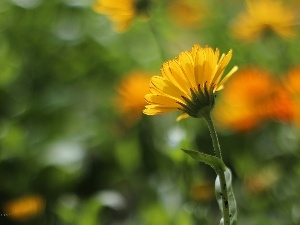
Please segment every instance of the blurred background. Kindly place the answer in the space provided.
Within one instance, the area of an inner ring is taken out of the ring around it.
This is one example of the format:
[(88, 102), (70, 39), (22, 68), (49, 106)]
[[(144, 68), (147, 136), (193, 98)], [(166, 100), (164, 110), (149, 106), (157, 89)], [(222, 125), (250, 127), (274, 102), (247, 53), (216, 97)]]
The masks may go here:
[(214, 182), (216, 175), (211, 167), (192, 160), (179, 149), (184, 148), (213, 154), (212, 145), (206, 124), (200, 119), (189, 118), (176, 123), (176, 118), (181, 112), (155, 116), (148, 116), (141, 114), (145, 104), (143, 97), (147, 92), (150, 76), (159, 75), (162, 63), (175, 57), (182, 51), (190, 50), (194, 44), (208, 45), (226, 54), (231, 48), (234, 54), (227, 71), (237, 64), (239, 70), (216, 97), (217, 102), (213, 112), (225, 163), (233, 171), (233, 186), (238, 206), (239, 225), (296, 225), (300, 224), (300, 62), (300, 43), (299, 28), (300, 2), (296, 0), (253, 0), (248, 2), (235, 0), (97, 0), (0, 0), (0, 224), (91, 225), (177, 225), (218, 224), (221, 217), (214, 194)]

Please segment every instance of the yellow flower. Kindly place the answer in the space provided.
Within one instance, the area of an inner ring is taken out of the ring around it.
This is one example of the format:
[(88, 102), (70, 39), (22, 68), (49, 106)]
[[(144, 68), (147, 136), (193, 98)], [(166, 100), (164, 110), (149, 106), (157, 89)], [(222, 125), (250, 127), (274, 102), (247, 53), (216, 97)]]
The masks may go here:
[(179, 120), (189, 116), (196, 117), (201, 117), (211, 111), (215, 102), (215, 92), (216, 92), (222, 89), (224, 84), (237, 69), (237, 66), (233, 67), (229, 73), (223, 78), (222, 77), (225, 69), (232, 57), (232, 51), (230, 50), (226, 55), (222, 54), (220, 58), (219, 48), (214, 51), (211, 47), (207, 46), (203, 48), (198, 45), (194, 45), (191, 51), (187, 51), (180, 53), (178, 57), (173, 60), (168, 61), (163, 64), (161, 70), (162, 76), (155, 76), (151, 78), (150, 87), (150, 94), (145, 95), (145, 99), (148, 103), (143, 112), (148, 115), (154, 115), (179, 110), (185, 112), (176, 119)]
[(247, 0), (247, 11), (242, 13), (234, 20), (233, 27), (233, 32), (236, 37), (246, 40), (250, 41), (258, 37), (263, 34), (269, 33), (271, 31), (282, 37), (287, 38), (292, 37), (295, 32), (294, 28), (296, 21), (296, 15), (293, 10), (284, 3), (279, 0)]
[(171, 16), (172, 21), (173, 21), (179, 25), (185, 27), (194, 27), (198, 25), (200, 20), (204, 17), (204, 9), (202, 5), (196, 0), (171, 0), (168, 6), (169, 15)]
[(35, 195), (30, 195), (28, 196), (27, 196), (12, 200), (6, 203), (3, 208), (5, 212), (9, 217), (14, 219), (17, 220), (25, 220), (33, 217), (43, 212), (45, 206), (45, 202), (43, 198), (41, 196)]
[(111, 21), (115, 24), (114, 27), (117, 32), (124, 32), (128, 27), (131, 23), (136, 14), (135, 0), (97, 0), (93, 6), (93, 10), (98, 13), (100, 13), (108, 16)]
[(120, 83), (117, 88), (118, 94), (116, 98), (116, 105), (120, 112), (126, 117), (126, 121), (128, 124), (132, 124), (138, 120), (139, 120), (142, 114), (142, 110), (143, 110), (146, 104), (144, 99), (144, 95), (149, 92), (149, 84), (151, 76), (143, 72), (132, 72), (125, 77)]

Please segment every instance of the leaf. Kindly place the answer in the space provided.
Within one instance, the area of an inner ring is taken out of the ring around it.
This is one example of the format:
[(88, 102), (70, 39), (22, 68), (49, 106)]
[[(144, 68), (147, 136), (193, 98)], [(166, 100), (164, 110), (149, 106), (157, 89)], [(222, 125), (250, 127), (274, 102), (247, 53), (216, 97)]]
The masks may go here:
[[(219, 176), (223, 172), (225, 176), (225, 180), (227, 188), (228, 201), (229, 209), (230, 225), (236, 225), (237, 223), (237, 210), (236, 203), (232, 187), (232, 177), (230, 169), (226, 167), (224, 163), (220, 158), (203, 153), (196, 151), (192, 150), (188, 150), (182, 149), (182, 150), (196, 160), (204, 163), (209, 165), (210, 166), (215, 170), (218, 175), (216, 179), (215, 186), (215, 191), (218, 204), (223, 215), (223, 206), (222, 201), (223, 201), (221, 188)], [(220, 223), (220, 225), (224, 225), (224, 220), (225, 219), (221, 218)]]
[[(231, 172), (229, 168), (226, 168), (225, 173), (224, 171), (227, 188), (228, 199), (229, 209), (230, 221), (230, 225), (236, 225), (237, 223), (237, 208), (235, 199), (232, 187), (232, 176)], [(215, 190), (216, 196), (220, 210), (223, 211), (222, 201), (221, 188), (220, 182), (219, 175), (218, 175), (215, 182)], [(224, 225), (223, 217), (220, 222), (220, 225)]]
[(182, 150), (196, 160), (204, 163), (207, 164), (213, 168), (216, 172), (218, 174), (225, 171), (226, 169), (226, 167), (223, 161), (217, 157), (203, 153), (198, 151), (182, 149)]

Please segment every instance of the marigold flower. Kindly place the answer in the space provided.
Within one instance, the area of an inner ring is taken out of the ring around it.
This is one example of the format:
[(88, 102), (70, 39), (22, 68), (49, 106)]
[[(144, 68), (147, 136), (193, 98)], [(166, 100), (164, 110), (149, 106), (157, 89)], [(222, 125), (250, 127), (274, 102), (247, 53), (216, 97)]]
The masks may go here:
[(173, 60), (168, 61), (163, 64), (161, 70), (162, 76), (155, 76), (151, 78), (150, 87), (150, 94), (145, 94), (145, 99), (148, 103), (143, 112), (148, 115), (155, 115), (180, 110), (184, 112), (184, 113), (176, 119), (179, 120), (189, 116), (196, 117), (201, 117), (205, 114), (211, 111), (215, 103), (215, 92), (221, 90), (226, 82), (237, 69), (237, 66), (233, 67), (229, 73), (223, 78), (222, 77), (225, 69), (232, 57), (232, 51), (230, 50), (226, 55), (222, 54), (220, 58), (219, 48), (214, 51), (211, 47), (207, 46), (203, 48), (198, 45), (194, 45), (191, 51), (187, 51), (180, 53), (178, 57)]
[(291, 69), (288, 73), (288, 74), (284, 80), (284, 85), (286, 88), (291, 97), (293, 102), (292, 107), (292, 116), (291, 121), (294, 125), (299, 126), (300, 126), (300, 67), (298, 67)]
[(247, 11), (242, 13), (235, 19), (232, 27), (234, 35), (239, 38), (250, 41), (260, 36), (260, 35), (269, 33), (271, 31), (282, 37), (287, 38), (294, 36), (295, 31), (294, 27), (296, 23), (296, 15), (294, 11), (284, 3), (279, 0), (247, 0)]
[(227, 128), (239, 131), (249, 130), (257, 126), (262, 119), (260, 107), (260, 99), (264, 99), (263, 95), (264, 96), (268, 95), (268, 94), (265, 88), (267, 87), (271, 87), (272, 85), (268, 76), (261, 75), (258, 71), (250, 71), (240, 71), (231, 82), (227, 84), (226, 91), (223, 92), (220, 101), (216, 105), (213, 115), (215, 119), (216, 123), (219, 128), (225, 129)]
[(288, 91), (295, 94), (299, 95), (298, 97), (300, 97), (300, 72), (300, 67), (296, 67), (291, 69), (290, 69), (288, 73), (286, 78), (285, 79), (285, 85)]
[(42, 212), (43, 212), (45, 206), (45, 202), (43, 198), (41, 196), (35, 195), (30, 195), (28, 196), (27, 196), (12, 200), (6, 203), (3, 208), (6, 214), (10, 216), (12, 218), (16, 220), (25, 220), (33, 217), (36, 216)]
[(116, 105), (121, 113), (126, 116), (127, 120), (126, 121), (131, 124), (137, 121), (141, 117), (142, 113), (141, 113), (144, 108), (146, 104), (144, 99), (144, 95), (148, 93), (149, 89), (149, 84), (151, 76), (143, 72), (132, 72), (125, 77), (120, 83), (117, 88), (118, 94), (116, 98)]
[(204, 16), (204, 11), (203, 6), (198, 2), (200, 1), (190, 0), (173, 0), (169, 2), (168, 8), (169, 14), (174, 22), (179, 25), (185, 27), (195, 27)]
[(279, 122), (289, 122), (292, 120), (294, 112), (293, 107), (294, 107), (294, 103), (292, 98), (290, 94), (283, 86), (283, 85), (278, 83), (271, 91), (271, 96), (272, 94), (271, 100), (265, 107), (266, 111), (266, 115), (275, 120)]
[(111, 21), (115, 24), (114, 29), (118, 32), (123, 32), (128, 28), (136, 14), (135, 0), (97, 0), (93, 6), (93, 10), (98, 13), (100, 13), (108, 16)]
[(222, 94), (220, 101), (216, 105), (213, 115), (218, 126), (219, 127), (225, 129), (227, 128), (238, 131), (246, 131), (255, 128), (268, 119), (276, 119), (285, 120), (290, 117), (289, 99), (288, 98), (280, 87), (278, 81), (272, 78), (270, 74), (264, 71), (257, 69), (252, 68), (241, 70), (228, 84), (226, 89)]

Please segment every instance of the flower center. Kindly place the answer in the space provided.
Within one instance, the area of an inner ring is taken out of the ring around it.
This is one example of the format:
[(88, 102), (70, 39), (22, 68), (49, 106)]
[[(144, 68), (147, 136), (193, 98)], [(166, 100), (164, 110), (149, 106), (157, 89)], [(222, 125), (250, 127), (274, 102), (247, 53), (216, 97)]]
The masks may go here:
[(204, 90), (202, 90), (200, 85), (199, 83), (197, 88), (190, 88), (191, 96), (192, 97), (182, 96), (181, 96), (185, 103), (177, 102), (182, 108), (178, 109), (181, 110), (185, 112), (189, 115), (196, 118), (201, 117), (206, 114), (210, 112), (213, 108), (215, 104), (215, 99), (214, 90), (215, 84), (210, 85), (209, 89), (207, 86), (207, 81), (206, 81), (204, 86)]

